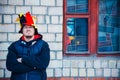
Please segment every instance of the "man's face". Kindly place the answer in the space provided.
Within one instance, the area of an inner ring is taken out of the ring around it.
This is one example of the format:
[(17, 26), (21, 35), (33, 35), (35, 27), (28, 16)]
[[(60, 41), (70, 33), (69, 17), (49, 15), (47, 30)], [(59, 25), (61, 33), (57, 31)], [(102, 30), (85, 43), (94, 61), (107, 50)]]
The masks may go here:
[(34, 35), (35, 31), (33, 27), (31, 26), (27, 26), (27, 25), (23, 27), (23, 35), (26, 37), (32, 36), (31, 37)]

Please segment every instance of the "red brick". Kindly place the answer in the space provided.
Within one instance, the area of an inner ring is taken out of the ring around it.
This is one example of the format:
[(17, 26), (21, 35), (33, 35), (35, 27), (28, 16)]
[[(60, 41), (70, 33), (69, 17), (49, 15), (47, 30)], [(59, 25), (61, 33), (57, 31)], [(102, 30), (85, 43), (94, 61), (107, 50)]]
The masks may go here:
[(92, 80), (106, 80), (106, 78), (92, 78)]
[[(47, 78), (47, 80), (120, 80), (120, 78), (75, 78), (77, 79), (73, 78), (68, 78), (62, 77), (64, 78)], [(11, 80), (8, 78), (0, 78), (0, 80)]]
[(0, 80), (11, 80), (8, 78), (0, 78)]
[(60, 80), (74, 80), (74, 78), (60, 78)]
[(108, 78), (108, 80), (120, 80), (120, 78)]
[(59, 80), (59, 78), (47, 78), (47, 80)]
[(90, 80), (90, 78), (76, 78), (76, 80)]

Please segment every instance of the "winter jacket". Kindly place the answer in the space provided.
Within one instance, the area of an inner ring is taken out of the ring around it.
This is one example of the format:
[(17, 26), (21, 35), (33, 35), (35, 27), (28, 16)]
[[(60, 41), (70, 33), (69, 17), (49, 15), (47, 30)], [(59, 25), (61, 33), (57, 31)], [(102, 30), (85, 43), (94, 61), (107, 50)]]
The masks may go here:
[[(41, 37), (37, 36), (35, 39), (29, 42), (24, 41), (22, 38), (19, 40), (11, 44), (8, 49), (8, 53), (6, 62), (6, 66), (8, 70), (12, 72), (11, 74), (11, 78), (9, 79), (14, 80), (46, 80), (47, 76), (46, 73), (46, 69), (49, 63), (50, 59), (50, 51), (49, 46), (46, 42), (41, 39)], [(18, 62), (17, 60), (18, 58), (22, 58), (22, 63)]]

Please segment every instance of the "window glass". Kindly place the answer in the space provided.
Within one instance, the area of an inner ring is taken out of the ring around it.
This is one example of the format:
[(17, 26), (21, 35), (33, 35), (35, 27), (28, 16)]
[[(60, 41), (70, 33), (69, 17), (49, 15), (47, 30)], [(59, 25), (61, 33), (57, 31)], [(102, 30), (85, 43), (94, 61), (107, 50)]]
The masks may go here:
[(120, 0), (99, 0), (99, 27), (98, 31), (99, 29), (98, 34), (98, 52), (106, 52), (104, 53), (109, 52), (109, 53), (112, 52), (114, 53), (118, 52), (116, 53), (120, 52)]
[(81, 13), (82, 12), (83, 13), (88, 12), (88, 0), (67, 0), (67, 12), (70, 13)]
[(86, 18), (68, 18), (67, 21), (67, 35), (66, 35), (68, 40), (67, 41), (67, 50), (68, 54), (70, 52), (78, 53), (76, 52), (83, 52), (88, 51), (88, 19)]

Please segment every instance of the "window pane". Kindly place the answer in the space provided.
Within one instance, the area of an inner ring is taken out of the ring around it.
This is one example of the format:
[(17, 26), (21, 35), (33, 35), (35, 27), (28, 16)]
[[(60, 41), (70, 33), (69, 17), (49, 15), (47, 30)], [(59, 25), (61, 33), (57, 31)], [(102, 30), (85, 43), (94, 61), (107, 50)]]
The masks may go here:
[(67, 35), (68, 39), (67, 42), (68, 40), (67, 47), (67, 51), (68, 53), (71, 52), (69, 53), (73, 52), (71, 53), (83, 52), (88, 51), (88, 19), (86, 18), (69, 18), (67, 21)]
[(88, 12), (88, 0), (67, 0), (67, 12), (70, 13), (83, 13)]
[(110, 52), (108, 53), (112, 52), (113, 53), (120, 52), (120, 0), (99, 0), (99, 26), (98, 41), (98, 52)]

